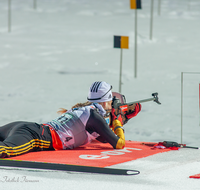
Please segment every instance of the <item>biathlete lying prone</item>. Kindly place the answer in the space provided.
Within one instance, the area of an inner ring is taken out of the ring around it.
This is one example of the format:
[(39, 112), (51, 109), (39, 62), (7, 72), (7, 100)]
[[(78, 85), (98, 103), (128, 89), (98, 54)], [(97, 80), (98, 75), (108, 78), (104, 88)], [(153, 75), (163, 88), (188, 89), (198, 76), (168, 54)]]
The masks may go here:
[[(104, 81), (99, 82), (94, 82), (89, 89), (88, 97), (88, 101), (84, 103), (78, 103), (69, 110), (63, 109), (59, 111), (62, 115), (51, 121), (46, 123), (40, 124), (32, 122), (18, 121), (10, 123), (0, 127), (0, 158), (15, 156), (33, 151), (52, 150), (72, 149), (88, 143), (95, 139), (102, 142), (107, 142), (111, 144), (114, 149), (122, 149), (125, 145), (125, 139), (123, 125), (123, 120), (122, 116), (116, 115), (112, 107), (113, 94), (112, 93), (112, 86)], [(136, 116), (141, 109), (140, 103), (136, 103), (133, 110), (128, 113), (128, 118)]]

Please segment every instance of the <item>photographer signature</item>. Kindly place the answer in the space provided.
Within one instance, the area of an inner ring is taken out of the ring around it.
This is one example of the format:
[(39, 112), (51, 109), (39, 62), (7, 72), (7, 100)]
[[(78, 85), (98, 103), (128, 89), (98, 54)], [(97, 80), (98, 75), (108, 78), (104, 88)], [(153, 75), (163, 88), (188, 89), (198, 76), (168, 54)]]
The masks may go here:
[(32, 180), (27, 178), (27, 176), (16, 177), (2, 176), (4, 177), (0, 178), (0, 183), (28, 183), (33, 182), (31, 183), (39, 182), (39, 180)]

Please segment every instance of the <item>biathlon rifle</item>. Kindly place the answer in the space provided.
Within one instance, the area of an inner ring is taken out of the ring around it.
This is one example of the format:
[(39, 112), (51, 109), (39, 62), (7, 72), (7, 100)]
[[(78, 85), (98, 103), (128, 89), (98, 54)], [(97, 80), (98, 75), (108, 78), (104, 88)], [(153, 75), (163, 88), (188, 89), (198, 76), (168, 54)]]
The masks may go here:
[(120, 94), (121, 96), (122, 97), (117, 97), (117, 93), (119, 95), (117, 92), (115, 97), (115, 93), (113, 93), (113, 97), (112, 108), (116, 109), (115, 110), (115, 115), (120, 115), (121, 113), (124, 123), (123, 121), (124, 125), (127, 121), (126, 117), (125, 116), (130, 113), (134, 111), (136, 104), (136, 103), (140, 103), (152, 101), (156, 102), (157, 104), (161, 104), (158, 99), (158, 93), (156, 92), (157, 93), (152, 93), (152, 98), (140, 100), (132, 102), (126, 103), (126, 101), (125, 96)]
[(186, 146), (186, 144), (178, 144), (177, 142), (169, 141), (165, 141), (164, 140), (163, 145), (168, 148), (171, 147), (175, 147), (186, 148), (199, 149), (199, 147), (196, 147)]

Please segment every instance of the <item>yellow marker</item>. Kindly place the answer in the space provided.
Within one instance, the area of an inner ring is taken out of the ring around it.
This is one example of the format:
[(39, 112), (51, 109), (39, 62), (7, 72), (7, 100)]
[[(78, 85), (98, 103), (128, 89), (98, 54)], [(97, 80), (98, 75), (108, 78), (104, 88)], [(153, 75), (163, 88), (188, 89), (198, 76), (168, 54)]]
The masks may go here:
[(121, 36), (121, 48), (124, 49), (128, 49), (129, 47), (129, 37), (127, 36)]
[(141, 0), (130, 0), (130, 8), (133, 9), (141, 9), (142, 8), (141, 5)]
[(136, 9), (137, 7), (137, 5), (136, 0), (130, 0), (130, 8), (132, 9)]

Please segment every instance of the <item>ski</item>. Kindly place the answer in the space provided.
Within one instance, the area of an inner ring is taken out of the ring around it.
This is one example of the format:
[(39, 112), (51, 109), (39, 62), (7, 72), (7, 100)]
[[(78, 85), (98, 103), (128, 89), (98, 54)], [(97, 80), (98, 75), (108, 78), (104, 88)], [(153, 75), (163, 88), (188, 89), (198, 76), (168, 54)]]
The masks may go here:
[(50, 170), (65, 171), (75, 172), (92, 173), (101, 174), (120, 175), (136, 175), (140, 173), (139, 171), (135, 170), (122, 169), (108, 168), (97, 167), (87, 166), (78, 165), (62, 164), (53, 163), (39, 162), (28, 161), (14, 160), (4, 159), (0, 159), (0, 166), (3, 167), (21, 168), (34, 169)]

